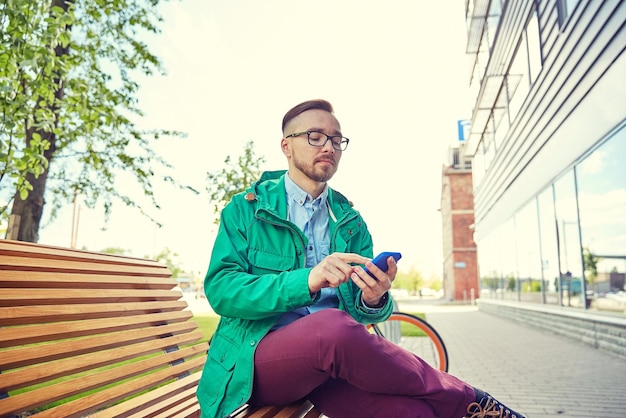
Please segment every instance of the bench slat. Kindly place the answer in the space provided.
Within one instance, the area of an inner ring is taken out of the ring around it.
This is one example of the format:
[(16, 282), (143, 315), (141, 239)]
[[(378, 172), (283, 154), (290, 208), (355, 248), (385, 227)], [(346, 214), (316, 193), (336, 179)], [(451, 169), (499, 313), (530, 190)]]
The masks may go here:
[[(131, 345), (126, 345), (113, 349), (74, 356), (49, 363), (42, 364), (12, 372), (4, 373), (0, 385), (0, 391), (9, 391), (52, 380), (61, 377), (68, 376), (85, 371), (122, 362), (131, 359), (181, 345), (187, 344), (202, 339), (203, 335), (200, 331), (153, 340)], [(166, 365), (168, 361), (161, 355), (162, 364)]]
[(18, 306), (0, 307), (0, 326), (21, 325), (37, 323), (44, 323), (77, 320), (78, 319), (93, 319), (116, 316), (115, 317), (152, 313), (176, 311), (185, 309), (188, 305), (183, 301), (167, 301), (163, 302), (112, 303), (95, 304), (51, 305)]
[[(114, 405), (106, 410), (92, 415), (91, 418), (106, 418), (112, 416), (124, 415), (127, 418), (143, 418), (148, 416), (155, 417), (167, 410), (166, 416), (177, 413), (170, 410), (171, 406), (183, 403), (197, 404), (197, 399), (195, 394), (201, 373), (196, 373), (189, 376), (171, 383), (166, 386), (161, 387), (120, 404)], [(175, 395), (171, 395), (172, 391)]]
[[(179, 403), (175, 405), (167, 405), (167, 409), (163, 409), (160, 413), (156, 414), (148, 414), (152, 418), (159, 418), (182, 417), (187, 417), (190, 415), (192, 415), (193, 409), (197, 403), (197, 399), (186, 399), (184, 402)], [(145, 417), (147, 415), (138, 415), (139, 418)], [(195, 398), (195, 392), (193, 397)]]
[(253, 407), (249, 406), (242, 411), (233, 415), (233, 418), (268, 418), (272, 417), (285, 418), (292, 418), (310, 416), (308, 414), (313, 410), (313, 416), (318, 416), (321, 414), (315, 410), (311, 402), (307, 400), (308, 401), (298, 401), (286, 406), (271, 406)]
[(20, 288), (24, 287), (35, 288), (68, 288), (105, 289), (109, 288), (114, 289), (161, 289), (170, 290), (177, 284), (169, 277), (162, 277), (129, 275), (121, 274), (112, 275), (108, 274), (90, 274), (86, 277), (85, 275), (74, 273), (43, 271), (30, 271), (20, 270), (0, 269), (0, 288)]
[(165, 290), (132, 290), (102, 289), (95, 291), (92, 289), (38, 289), (24, 288), (22, 289), (0, 289), (0, 306), (22, 306), (46, 304), (58, 304), (62, 303), (73, 304), (102, 303), (157, 301), (177, 300), (181, 297), (180, 292)]
[(78, 416), (87, 411), (98, 407), (107, 403), (119, 400), (192, 371), (201, 369), (204, 364), (205, 355), (159, 370), (153, 371), (162, 365), (163, 357), (173, 362), (179, 359), (203, 353), (208, 349), (208, 344), (200, 344), (188, 348), (106, 370), (36, 389), (0, 400), (0, 416), (7, 414), (17, 414), (28, 408), (40, 406), (116, 382), (129, 377), (152, 371), (152, 373), (138, 378), (126, 381), (123, 385), (116, 385), (108, 389), (88, 395), (78, 399), (38, 413), (39, 417), (63, 417)]
[(158, 264), (135, 265), (100, 262), (93, 262), (93, 260), (63, 260), (33, 257), (18, 257), (7, 255), (0, 254), (0, 270), (29, 271), (41, 271), (62, 272), (88, 274), (96, 274), (100, 273), (132, 275), (142, 275), (158, 277), (169, 277), (171, 274), (168, 268)]
[(70, 249), (63, 247), (51, 246), (19, 241), (7, 240), (0, 240), (0, 256), (13, 256), (32, 259), (39, 258), (45, 258), (59, 260), (69, 260), (93, 262), (96, 261), (109, 264), (136, 265), (165, 267), (162, 264), (154, 260), (145, 259), (113, 254), (108, 254), (75, 249)]
[(193, 314), (189, 311), (177, 311), (117, 318), (105, 318), (80, 321), (75, 321), (19, 327), (0, 328), (0, 348), (5, 347), (50, 341), (116, 331), (140, 328), (147, 325), (158, 325), (167, 322), (179, 322), (189, 320)]
[(182, 411), (178, 414), (172, 416), (167, 418), (201, 418), (200, 412), (192, 409), (187, 409), (189, 410)]
[[(199, 369), (203, 367), (206, 357), (202, 356), (171, 367), (162, 369), (139, 378), (127, 381), (122, 385), (117, 385), (96, 393), (90, 394), (73, 401), (58, 406), (39, 413), (39, 418), (76, 417), (82, 416), (85, 412), (94, 410), (100, 407), (125, 398), (168, 381), (182, 375), (187, 372), (197, 373)], [(112, 383), (117, 380), (115, 375), (107, 376)], [(81, 380), (82, 385), (85, 380), (84, 376)]]
[(191, 332), (198, 329), (195, 322), (186, 321), (164, 325), (157, 327), (152, 327), (122, 331), (94, 336), (88, 339), (75, 339), (34, 346), (19, 347), (0, 351), (0, 363), (5, 371), (12, 369), (46, 362), (107, 349), (158, 339), (162, 339), (166, 335), (174, 335)]

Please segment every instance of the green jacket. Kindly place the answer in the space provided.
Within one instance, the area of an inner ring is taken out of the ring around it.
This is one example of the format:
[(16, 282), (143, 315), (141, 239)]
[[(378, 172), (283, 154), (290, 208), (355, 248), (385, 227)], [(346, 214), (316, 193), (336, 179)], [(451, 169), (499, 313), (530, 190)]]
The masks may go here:
[[(197, 393), (204, 417), (225, 417), (247, 402), (252, 392), (254, 352), (258, 343), (278, 320), (282, 313), (315, 303), (311, 298), (308, 287), (309, 268), (305, 268), (305, 250), (307, 239), (297, 226), (287, 220), (287, 205), (284, 178), (285, 171), (265, 172), (262, 177), (245, 192), (235, 195), (222, 212), (220, 224), (204, 285), (205, 292), (212, 307), (221, 318), (216, 331), (212, 338), (210, 348)], [(351, 203), (339, 193), (329, 189), (328, 199), (331, 245), (330, 252), (352, 252), (368, 257), (373, 257), (373, 243), (365, 223), (358, 212), (351, 207)], [(369, 313), (360, 306), (361, 291), (351, 280), (337, 288), (341, 308), (363, 324), (384, 321), (392, 312), (391, 297), (385, 307), (375, 314)]]

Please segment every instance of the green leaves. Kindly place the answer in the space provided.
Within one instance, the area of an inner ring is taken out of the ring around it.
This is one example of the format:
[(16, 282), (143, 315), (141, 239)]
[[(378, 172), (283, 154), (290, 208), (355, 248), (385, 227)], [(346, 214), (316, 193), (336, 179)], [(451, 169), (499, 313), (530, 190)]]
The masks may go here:
[[(42, 135), (54, 132), (56, 120), (55, 109), (58, 105), (56, 94), (60, 88), (59, 83), (65, 67), (59, 62), (52, 48), (59, 36), (68, 32), (66, 26), (58, 21), (69, 21), (65, 18), (59, 19), (47, 13), (45, 7), (38, 2), (13, 0), (0, 9), (0, 25), (7, 30), (2, 32), (0, 46), (0, 192), (6, 193), (13, 188), (18, 196), (25, 199), (33, 188), (27, 177), (37, 178), (49, 168), (49, 159), (45, 154), (52, 144)], [(5, 214), (3, 208), (0, 208), (0, 214)]]
[(219, 214), (223, 208), (231, 199), (236, 194), (243, 191), (261, 176), (261, 165), (266, 161), (263, 156), (257, 157), (254, 152), (254, 145), (253, 141), (248, 141), (245, 146), (243, 155), (240, 155), (236, 163), (232, 162), (231, 156), (227, 156), (224, 162), (226, 167), (219, 170), (207, 173), (207, 190), (209, 193), (209, 197), (214, 206), (215, 224), (219, 224)]
[[(161, 70), (161, 62), (140, 39), (141, 32), (158, 32), (158, 23), (162, 20), (156, 11), (159, 1), (106, 0), (50, 0), (43, 2), (28, 0), (6, 0), (0, 7), (0, 203), (13, 193), (23, 199), (44, 199), (44, 190), (53, 216), (62, 205), (73, 201), (73, 190), (79, 190), (87, 205), (103, 204), (108, 214), (115, 200), (137, 207), (135, 199), (116, 186), (119, 176), (132, 180), (157, 208), (152, 186), (160, 173), (162, 181), (177, 184), (169, 174), (170, 165), (154, 152), (153, 142), (159, 138), (182, 136), (179, 132), (160, 130), (140, 130), (135, 124), (142, 112), (136, 108), (138, 85), (135, 77)], [(36, 178), (43, 182), (44, 187), (32, 187)], [(0, 216), (7, 216), (6, 207), (0, 206)]]

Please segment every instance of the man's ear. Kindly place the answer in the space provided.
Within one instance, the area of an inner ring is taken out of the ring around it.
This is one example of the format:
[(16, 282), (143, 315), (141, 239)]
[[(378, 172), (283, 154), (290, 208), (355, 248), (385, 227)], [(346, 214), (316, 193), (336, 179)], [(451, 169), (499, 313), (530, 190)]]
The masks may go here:
[(284, 155), (288, 157), (292, 156), (291, 155), (291, 150), (289, 146), (289, 142), (287, 139), (283, 138), (281, 141), (281, 149)]

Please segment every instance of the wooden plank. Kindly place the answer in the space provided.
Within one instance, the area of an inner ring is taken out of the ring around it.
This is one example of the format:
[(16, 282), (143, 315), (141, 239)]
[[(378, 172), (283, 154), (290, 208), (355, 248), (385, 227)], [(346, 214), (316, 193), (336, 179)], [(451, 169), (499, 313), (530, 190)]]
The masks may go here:
[[(166, 368), (156, 370), (162, 363), (164, 359), (154, 357), (118, 367), (102, 371), (86, 376), (82, 376), (16, 395), (0, 400), (0, 416), (20, 413), (56, 401), (113, 383), (119, 382), (123, 379), (132, 376), (138, 376), (144, 373), (150, 373), (103, 390), (38, 413), (39, 418), (49, 417), (53, 418), (62, 417), (79, 416), (84, 413), (125, 398), (129, 396), (158, 385), (182, 375), (202, 368), (206, 356), (202, 355)], [(158, 357), (165, 357), (170, 362), (205, 352), (207, 348), (205, 343), (164, 354)]]
[(55, 271), (59, 270), (76, 271), (94, 271), (103, 270), (118, 271), (122, 272), (135, 270), (140, 271), (151, 272), (164, 274), (164, 271), (169, 270), (166, 265), (150, 260), (146, 260), (140, 263), (118, 263), (113, 260), (104, 259), (82, 258), (73, 258), (69, 257), (64, 259), (32, 256), (28, 254), (6, 254), (0, 253), (0, 269), (5, 270), (11, 269), (16, 270), (28, 270)]
[(172, 415), (168, 418), (201, 418), (201, 413), (198, 409), (198, 411), (192, 410), (194, 411), (183, 411), (178, 414)]
[(70, 272), (85, 274), (93, 274), (102, 273), (132, 275), (144, 275), (160, 277), (170, 277), (171, 273), (166, 266), (159, 264), (120, 264), (104, 262), (98, 262), (88, 259), (63, 260), (33, 257), (19, 257), (0, 254), (0, 270), (29, 271)]
[[(200, 330), (190, 333), (177, 335), (159, 339), (155, 339), (135, 344), (122, 346), (112, 349), (74, 356), (52, 362), (41, 364), (7, 373), (3, 371), (2, 379), (0, 383), (0, 392), (5, 392), (53, 380), (60, 377), (70, 376), (74, 374), (118, 363), (152, 353), (198, 341), (204, 336)], [(163, 365), (167, 365), (167, 360), (161, 356)]]
[(235, 418), (268, 418), (272, 417), (285, 418), (300, 418), (305, 417), (318, 416), (321, 414), (314, 407), (310, 401), (306, 400), (301, 400), (285, 406), (247, 406), (241, 410), (232, 415)]
[(281, 408), (277, 406), (248, 406), (238, 413), (231, 415), (235, 418), (264, 418), (273, 417), (276, 412)]
[(194, 408), (193, 410), (183, 411), (180, 413), (173, 415), (172, 415), (168, 418), (201, 418), (201, 414), (200, 410), (197, 410), (197, 412)]
[[(90, 411), (110, 405), (115, 402), (156, 386), (182, 375), (187, 372), (196, 372), (202, 368), (206, 357), (202, 356), (171, 367), (162, 369), (139, 378), (127, 381), (122, 385), (117, 385), (96, 393), (90, 394), (83, 397), (58, 406), (52, 409), (40, 412), (38, 418), (79, 417)], [(118, 381), (116, 374), (111, 374), (106, 380), (111, 379), (110, 382)], [(81, 378), (80, 385), (90, 384), (90, 379)], [(140, 369), (136, 373), (141, 373)], [(134, 363), (132, 366), (140, 363)], [(123, 375), (128, 374), (125, 371)]]
[[(177, 380), (167, 385), (108, 408), (100, 412), (93, 414), (90, 418), (106, 418), (112, 416), (116, 416), (123, 415), (127, 418), (143, 418), (149, 416), (157, 416), (165, 410), (169, 410), (171, 406), (191, 399), (192, 404), (198, 405), (197, 399), (195, 394), (201, 373), (195, 373), (182, 379)], [(173, 413), (170, 410), (168, 414)]]
[(147, 266), (156, 265), (164, 266), (154, 260), (97, 252), (46, 245), (19, 241), (3, 240), (0, 239), (0, 256), (17, 256), (25, 258), (47, 258), (59, 260), (94, 261), (99, 261), (107, 263), (113, 263), (131, 265), (143, 265)]
[(159, 325), (171, 322), (181, 322), (189, 319), (194, 315), (189, 311), (177, 311), (117, 318), (105, 318), (81, 321), (76, 321), (20, 327), (14, 327), (0, 328), (0, 347), (5, 347), (50, 341), (124, 330), (141, 328), (147, 325)]
[(0, 370), (6, 371), (12, 369), (64, 358), (93, 352), (151, 340), (165, 336), (191, 332), (198, 329), (196, 322), (187, 321), (168, 324), (156, 327), (141, 328), (93, 336), (88, 338), (74, 339), (33, 346), (20, 346), (0, 351)]
[(157, 338), (161, 339), (166, 336), (192, 332), (198, 329), (194, 322), (185, 322), (169, 324), (161, 326), (130, 330), (100, 335), (88, 338), (67, 340), (49, 344), (26, 347), (19, 347), (0, 351), (0, 369), (5, 370), (37, 364), (60, 359), (74, 355), (80, 355), (102, 350), (109, 349), (141, 342), (153, 340)]
[(171, 289), (177, 284), (171, 277), (157, 276), (135, 276), (120, 274), (115, 275), (94, 273), (87, 275), (71, 273), (44, 271), (28, 271), (0, 270), (0, 288), (45, 288), (56, 287), (65, 288), (69, 287), (78, 289), (83, 288), (96, 289), (103, 288), (126, 289), (134, 288), (155, 289)]
[(300, 418), (304, 417), (314, 406), (308, 401), (300, 401), (290, 405), (287, 407), (281, 409), (274, 417), (281, 418), (296, 418), (294, 417)]
[(174, 301), (179, 300), (182, 296), (182, 292), (175, 290), (154, 290), (132, 289), (116, 290), (118, 289), (102, 289), (95, 291), (92, 289), (42, 289), (30, 288), (10, 289), (0, 288), (0, 306), (17, 306), (67, 303), (68, 304), (110, 303), (129, 302), (154, 301)]
[(81, 320), (111, 317), (127, 316), (141, 314), (175, 311), (180, 311), (188, 307), (187, 303), (182, 300), (173, 301), (116, 303), (59, 305), (40, 305), (0, 307), (0, 326), (35, 324), (76, 320)]
[(304, 415), (303, 416), (302, 418), (326, 418), (326, 416), (321, 413), (321, 412), (314, 407)]
[(158, 413), (152, 414), (147, 414), (143, 416), (153, 418), (167, 418), (180, 416), (181, 417), (187, 417), (200, 410), (199, 405), (194, 393), (192, 398), (188, 398), (182, 402), (169, 406)]

